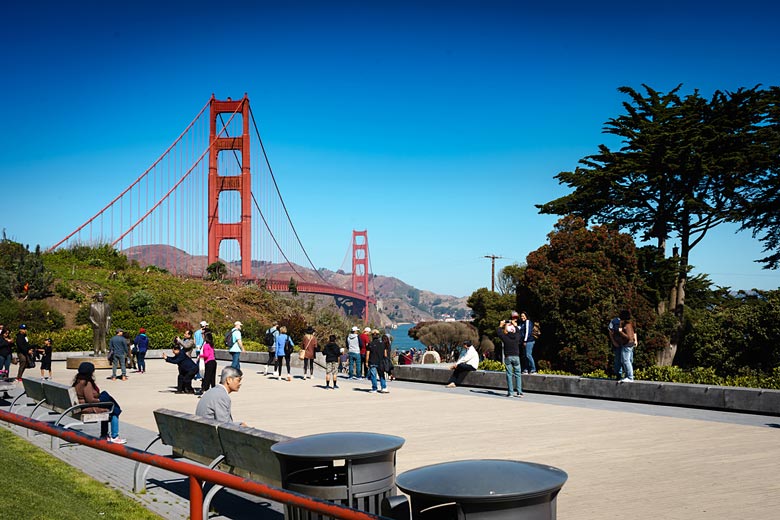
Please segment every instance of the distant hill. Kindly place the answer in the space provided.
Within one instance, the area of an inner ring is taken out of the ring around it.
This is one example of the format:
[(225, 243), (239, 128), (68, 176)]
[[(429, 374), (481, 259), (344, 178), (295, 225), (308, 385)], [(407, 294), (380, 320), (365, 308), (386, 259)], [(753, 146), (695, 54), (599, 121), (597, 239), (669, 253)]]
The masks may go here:
[[(416, 288), (394, 277), (373, 274), (369, 286), (378, 299), (377, 306), (382, 324), (400, 323), (452, 318), (457, 319), (466, 319), (470, 317), (470, 310), (466, 305), (467, 298), (460, 298), (449, 295), (442, 295)], [(193, 256), (175, 247), (164, 245), (133, 246), (122, 251), (131, 261), (135, 260), (142, 266), (153, 265), (178, 275), (204, 277), (208, 263), (206, 256)], [(281, 279), (286, 280), (292, 277), (298, 278), (289, 265), (263, 262), (253, 262), (252, 269), (257, 278)], [(330, 284), (344, 288), (351, 288), (352, 284), (351, 274), (340, 270), (336, 272), (321, 268), (318, 274)], [(317, 273), (302, 266), (295, 265), (295, 269), (305, 280), (313, 282), (321, 281)], [(234, 276), (240, 274), (240, 264), (224, 261), (230, 275)]]

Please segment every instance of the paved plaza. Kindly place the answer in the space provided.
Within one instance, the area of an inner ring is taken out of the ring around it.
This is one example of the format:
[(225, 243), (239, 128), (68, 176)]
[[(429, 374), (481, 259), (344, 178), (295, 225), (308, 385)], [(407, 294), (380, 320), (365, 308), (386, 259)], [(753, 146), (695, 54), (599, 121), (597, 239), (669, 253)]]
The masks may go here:
[[(233, 417), (258, 428), (294, 437), (333, 431), (365, 431), (397, 435), (407, 439), (397, 456), (398, 473), (432, 463), (475, 458), (511, 459), (547, 464), (565, 470), (570, 475), (558, 498), (558, 519), (581, 520), (621, 517), (652, 520), (741, 519), (776, 519), (780, 510), (780, 417), (728, 413), (593, 400), (527, 393), (524, 399), (505, 398), (503, 391), (474, 388), (445, 389), (441, 386), (397, 381), (389, 383), (390, 394), (369, 394), (370, 382), (340, 380), (340, 390), (326, 390), (321, 370), (310, 380), (301, 379), (301, 369), (294, 369), (292, 383), (261, 375), (263, 366), (244, 363), (245, 378), (240, 392), (233, 394)], [(160, 360), (149, 360), (147, 374), (130, 373), (128, 382), (106, 380), (111, 371), (97, 371), (98, 384), (115, 396), (122, 406), (122, 433), (130, 445), (142, 450), (156, 432), (152, 410), (162, 407), (194, 413), (197, 397), (173, 394), (177, 368)], [(106, 481), (114, 477), (127, 480), (126, 492), (131, 493), (126, 466), (109, 453), (90, 458), (90, 463), (67, 452), (83, 448), (63, 448), (59, 456)], [(181, 518), (187, 514), (186, 498), (151, 499), (148, 495), (137, 497), (167, 518)], [(70, 383), (75, 372), (55, 362), (55, 381)], [(279, 507), (269, 504), (268, 517), (278, 516)], [(94, 467), (112, 465), (114, 471)], [(223, 512), (228, 519), (241, 516)]]

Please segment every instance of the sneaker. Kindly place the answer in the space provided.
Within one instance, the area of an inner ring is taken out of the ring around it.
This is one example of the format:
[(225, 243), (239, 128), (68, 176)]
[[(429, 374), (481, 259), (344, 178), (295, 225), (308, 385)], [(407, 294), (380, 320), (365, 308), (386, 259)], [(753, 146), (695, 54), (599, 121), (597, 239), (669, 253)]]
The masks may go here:
[(512, 397), (512, 394), (510, 393), (508, 393), (504, 396), (507, 397)]
[(384, 388), (386, 389), (381, 389), (377, 392), (381, 393), (386, 394), (390, 393), (388, 389)]
[(338, 389), (339, 388), (338, 385), (334, 385), (333, 388), (334, 389)]
[(517, 393), (513, 396), (516, 398), (523, 398), (524, 396), (525, 395), (521, 393)]
[(109, 436), (108, 441), (109, 443), (120, 444), (126, 444), (128, 440), (118, 437), (119, 436), (111, 438)]
[(446, 388), (456, 388), (456, 387), (455, 383), (448, 383), (450, 384), (446, 385)]
[(371, 390), (368, 392), (374, 394), (377, 393), (377, 390), (372, 389), (373, 390)]
[(537, 371), (531, 371), (530, 374), (533, 375), (537, 375)]
[(617, 382), (622, 383), (629, 382), (633, 382), (633, 379), (625, 378), (622, 379)]
[(520, 373), (523, 374), (529, 374), (529, 371), (528, 370), (524, 370)]

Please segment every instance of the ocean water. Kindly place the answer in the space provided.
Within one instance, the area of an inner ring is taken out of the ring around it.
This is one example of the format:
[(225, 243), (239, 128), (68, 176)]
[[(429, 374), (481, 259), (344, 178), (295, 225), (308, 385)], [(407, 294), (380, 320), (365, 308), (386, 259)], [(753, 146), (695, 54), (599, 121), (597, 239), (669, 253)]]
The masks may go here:
[(400, 352), (408, 351), (409, 349), (413, 348), (425, 350), (425, 346), (420, 342), (408, 336), (408, 331), (416, 324), (401, 324), (395, 329), (387, 329), (387, 333), (391, 335), (393, 338), (392, 348)]

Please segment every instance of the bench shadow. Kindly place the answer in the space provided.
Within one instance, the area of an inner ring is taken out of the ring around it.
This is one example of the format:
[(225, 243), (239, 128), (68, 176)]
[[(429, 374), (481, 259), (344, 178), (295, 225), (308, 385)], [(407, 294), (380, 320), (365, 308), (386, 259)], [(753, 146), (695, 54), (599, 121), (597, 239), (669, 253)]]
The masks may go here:
[[(252, 519), (269, 520), (281, 520), (285, 517), (281, 510), (283, 506), (261, 497), (255, 497), (245, 494), (240, 494), (228, 489), (222, 489), (215, 496), (210, 505), (210, 516), (220, 516), (236, 520), (248, 520)], [(189, 499), (189, 483), (188, 479), (177, 478), (164, 480), (151, 478), (147, 482), (147, 488), (158, 487), (178, 496), (187, 502)], [(209, 485), (203, 492), (208, 492)]]

